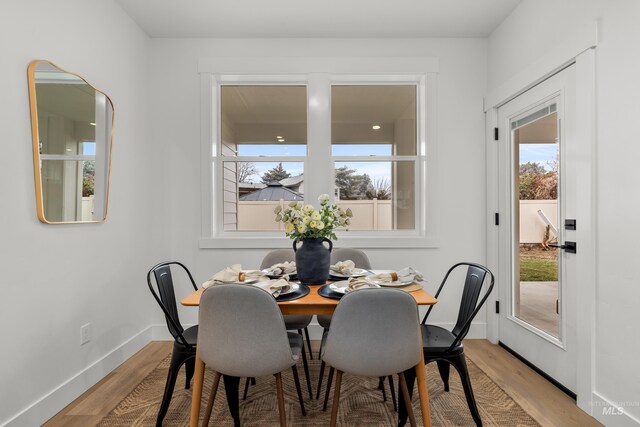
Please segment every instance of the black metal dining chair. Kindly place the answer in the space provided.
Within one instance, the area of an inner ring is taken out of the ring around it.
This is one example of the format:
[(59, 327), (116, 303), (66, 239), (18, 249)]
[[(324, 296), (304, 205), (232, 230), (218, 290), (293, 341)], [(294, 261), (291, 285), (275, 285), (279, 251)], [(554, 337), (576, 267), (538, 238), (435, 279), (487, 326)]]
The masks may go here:
[(156, 422), (156, 426), (161, 426), (169, 407), (178, 373), (183, 364), (185, 365), (186, 381), (185, 388), (189, 389), (194, 372), (198, 325), (184, 329), (179, 320), (171, 266), (178, 266), (183, 269), (192, 285), (194, 290), (198, 289), (190, 272), (185, 265), (176, 261), (170, 261), (157, 264), (147, 272), (147, 283), (152, 294), (164, 313), (168, 329), (174, 340), (171, 359), (161, 405)]
[[(458, 371), (469, 408), (476, 426), (483, 426), (475, 400), (464, 353), (463, 340), (466, 336), (473, 320), (493, 290), (495, 279), (491, 271), (487, 268), (479, 264), (467, 262), (460, 262), (451, 267), (447, 272), (435, 295), (437, 299), (452, 273), (459, 268), (467, 268), (463, 285), (461, 301), (456, 323), (453, 329), (449, 331), (441, 327), (425, 323), (434, 306), (430, 306), (421, 323), (423, 347), (423, 355), (425, 363), (436, 362), (443, 382), (445, 391), (449, 392), (449, 373), (451, 364)], [(485, 293), (480, 300), (480, 294), (487, 277), (489, 284)], [(404, 425), (406, 417), (400, 405), (400, 425)], [(414, 378), (407, 377), (407, 382), (411, 391)]]

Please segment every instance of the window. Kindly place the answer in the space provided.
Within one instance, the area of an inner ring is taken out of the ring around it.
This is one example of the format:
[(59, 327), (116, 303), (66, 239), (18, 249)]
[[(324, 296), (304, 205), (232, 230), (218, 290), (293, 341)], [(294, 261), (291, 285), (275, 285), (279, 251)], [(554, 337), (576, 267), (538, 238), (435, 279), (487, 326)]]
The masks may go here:
[(203, 237), (200, 247), (285, 247), (290, 245), (273, 213), (275, 207), (298, 199), (315, 205), (320, 194), (332, 195), (336, 203), (355, 212), (349, 231), (337, 232), (341, 242), (355, 246), (433, 246), (426, 233), (427, 213), (426, 128), (426, 99), (427, 80), (425, 75), (384, 75), (378, 76), (313, 74), (272, 76), (210, 75), (204, 76), (210, 83), (210, 109), (203, 112), (204, 123), (203, 152), (211, 153), (211, 158), (203, 158), (203, 197), (212, 199), (203, 205)]
[(350, 230), (415, 230), (415, 211), (417, 144), (417, 85), (366, 84), (362, 85), (333, 85), (331, 89), (331, 128), (332, 154), (335, 166), (336, 199), (339, 206), (351, 209), (354, 213)]

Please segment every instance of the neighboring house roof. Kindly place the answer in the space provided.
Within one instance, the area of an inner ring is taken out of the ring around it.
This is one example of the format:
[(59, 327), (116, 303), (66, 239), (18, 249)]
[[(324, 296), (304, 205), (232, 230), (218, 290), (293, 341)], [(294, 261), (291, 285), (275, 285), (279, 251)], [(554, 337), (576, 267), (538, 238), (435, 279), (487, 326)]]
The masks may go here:
[(279, 181), (280, 184), (285, 187), (290, 187), (295, 186), (299, 184), (303, 181), (304, 181), (304, 176), (305, 175), (301, 174), (299, 175), (287, 178), (284, 179)]
[(242, 189), (248, 189), (246, 190), (253, 189), (260, 189), (266, 187), (266, 185), (262, 183), (255, 183), (249, 182), (251, 183), (240, 182), (239, 184), (238, 182), (238, 187)]
[(239, 201), (276, 201), (280, 200), (291, 201), (304, 200), (304, 196), (290, 189), (285, 187), (280, 182), (271, 182), (266, 187), (252, 192), (239, 197)]

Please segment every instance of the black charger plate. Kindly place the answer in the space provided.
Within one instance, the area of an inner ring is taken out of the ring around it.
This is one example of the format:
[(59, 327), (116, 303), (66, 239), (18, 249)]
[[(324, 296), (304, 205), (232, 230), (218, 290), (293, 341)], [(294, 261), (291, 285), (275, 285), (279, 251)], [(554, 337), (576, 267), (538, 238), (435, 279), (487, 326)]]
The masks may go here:
[(296, 291), (282, 295), (279, 295), (276, 299), (277, 302), (290, 301), (298, 299), (303, 297), (309, 294), (310, 290), (308, 286), (303, 284), (299, 283), (299, 287)]
[(328, 284), (327, 284), (318, 289), (318, 294), (321, 296), (332, 299), (341, 299), (344, 295), (344, 294), (336, 292), (330, 289), (330, 285)]

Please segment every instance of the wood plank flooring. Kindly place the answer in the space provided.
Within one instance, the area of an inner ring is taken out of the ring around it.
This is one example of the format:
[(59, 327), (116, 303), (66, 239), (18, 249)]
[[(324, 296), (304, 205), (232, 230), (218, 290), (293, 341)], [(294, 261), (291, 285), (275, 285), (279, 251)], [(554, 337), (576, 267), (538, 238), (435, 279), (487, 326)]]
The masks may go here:
[[(526, 411), (543, 426), (581, 427), (600, 426), (602, 425), (578, 408), (573, 400), (502, 348), (492, 344), (485, 340), (465, 340), (466, 354)], [(145, 377), (171, 352), (172, 342), (152, 342), (44, 424), (45, 427), (56, 427), (60, 426), (71, 427), (79, 426), (86, 427), (94, 426), (105, 416)]]

